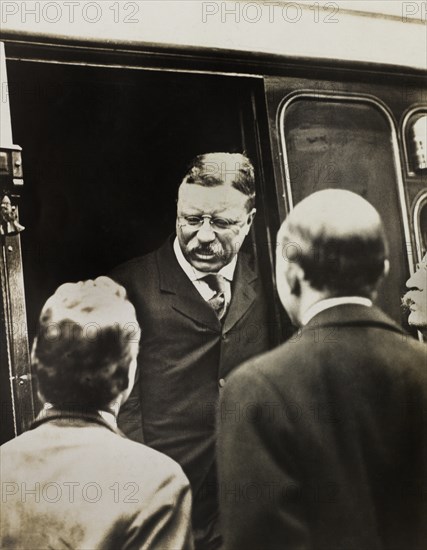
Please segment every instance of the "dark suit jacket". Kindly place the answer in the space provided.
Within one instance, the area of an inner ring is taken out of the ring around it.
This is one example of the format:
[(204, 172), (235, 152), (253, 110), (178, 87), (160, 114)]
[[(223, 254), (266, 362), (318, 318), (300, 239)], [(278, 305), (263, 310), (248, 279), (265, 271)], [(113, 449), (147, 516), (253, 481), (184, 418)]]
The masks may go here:
[(247, 257), (240, 252), (232, 287), (232, 299), (222, 326), (211, 306), (205, 302), (179, 265), (169, 239), (158, 251), (130, 261), (115, 269), (111, 276), (125, 286), (142, 328), (141, 346), (138, 361), (138, 380), (131, 396), (121, 411), (118, 424), (128, 436), (137, 441), (144, 441), (150, 446), (171, 456), (182, 466), (190, 481), (193, 492), (193, 518), (196, 531), (217, 513), (216, 495), (215, 422), (219, 393), (231, 371), (243, 361), (268, 349), (266, 306), (259, 279), (251, 268)]
[(1, 548), (26, 549), (78, 549), (121, 550), (152, 549), (187, 550), (193, 547), (191, 536), (191, 495), (188, 481), (177, 463), (154, 450), (121, 436), (98, 415), (49, 411), (47, 416), (38, 426), (1, 446), (2, 509), (0, 514)]
[(219, 467), (224, 534), (227, 550), (311, 549), (326, 550), (422, 550), (427, 542), (426, 476), (427, 472), (427, 435), (425, 414), (427, 410), (427, 347), (413, 340), (378, 309), (355, 305), (342, 305), (320, 312), (302, 329), (302, 333), (278, 348), (244, 365), (233, 373), (224, 391), (220, 408)]

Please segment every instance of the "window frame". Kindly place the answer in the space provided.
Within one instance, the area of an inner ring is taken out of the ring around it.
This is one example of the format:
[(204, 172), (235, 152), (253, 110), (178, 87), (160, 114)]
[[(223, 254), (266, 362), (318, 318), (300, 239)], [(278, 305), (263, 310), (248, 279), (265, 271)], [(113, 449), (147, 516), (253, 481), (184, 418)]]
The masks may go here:
[(312, 99), (351, 103), (359, 103), (367, 104), (376, 108), (384, 115), (389, 125), (394, 164), (396, 174), (398, 197), (403, 226), (403, 235), (406, 246), (406, 254), (411, 276), (414, 272), (412, 243), (409, 220), (409, 215), (403, 178), (403, 174), (401, 162), (397, 128), (392, 114), (386, 105), (379, 99), (374, 96), (354, 93), (345, 93), (321, 92), (314, 90), (307, 89), (291, 93), (284, 97), (278, 107), (277, 114), (277, 123), (280, 135), (280, 145), (283, 161), (282, 168), (285, 178), (285, 193), (289, 211), (294, 207), (293, 200), (291, 179), (289, 169), (289, 160), (286, 146), (285, 131), (285, 117), (287, 110), (292, 103), (301, 99)]
[(403, 118), (402, 125), (402, 135), (403, 151), (404, 159), (405, 163), (406, 175), (411, 178), (416, 178), (423, 176), (411, 169), (411, 164), (409, 154), (407, 141), (409, 128), (408, 127), (409, 123), (415, 115), (419, 114), (423, 114), (427, 116), (427, 105), (420, 104), (412, 107), (406, 112)]
[(413, 210), (413, 221), (415, 240), (415, 245), (417, 257), (417, 261), (420, 262), (422, 258), (423, 252), (423, 247), (421, 229), (421, 212), (423, 208), (427, 208), (427, 191), (422, 191), (418, 197), (415, 202)]

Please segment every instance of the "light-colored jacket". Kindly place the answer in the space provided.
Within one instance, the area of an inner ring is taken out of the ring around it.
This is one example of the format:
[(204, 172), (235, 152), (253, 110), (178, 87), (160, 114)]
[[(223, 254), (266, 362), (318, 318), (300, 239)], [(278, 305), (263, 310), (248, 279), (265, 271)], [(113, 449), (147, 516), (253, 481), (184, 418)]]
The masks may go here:
[(191, 496), (188, 481), (178, 464), (161, 453), (121, 436), (100, 415), (51, 413), (38, 426), (0, 447), (2, 496), (1, 527), (1, 548), (40, 549), (151, 549), (172, 550), (193, 548), (191, 533)]

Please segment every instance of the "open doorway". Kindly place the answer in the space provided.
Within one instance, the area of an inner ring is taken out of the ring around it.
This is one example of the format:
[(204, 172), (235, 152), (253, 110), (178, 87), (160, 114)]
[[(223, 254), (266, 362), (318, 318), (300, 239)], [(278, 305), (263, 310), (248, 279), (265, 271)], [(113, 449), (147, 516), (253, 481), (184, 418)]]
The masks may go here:
[(30, 333), (34, 325), (39, 309), (46, 297), (62, 282), (93, 277), (106, 272), (122, 261), (157, 248), (174, 229), (176, 191), (187, 165), (195, 155), (210, 151), (242, 151), (245, 147), (241, 113), (249, 97), (250, 83), (247, 79), (176, 73), (22, 62), (10, 62), (8, 66), (11, 107), (15, 142), (24, 147), (25, 189), (20, 215), (27, 229), (22, 237), (24, 270)]
[[(259, 155), (255, 143), (254, 119), (252, 115), (254, 89), (261, 84), (250, 78), (78, 65), (55, 64), (10, 60), (8, 64), (10, 100), (14, 139), (23, 149), (25, 187), (20, 207), (20, 218), (27, 229), (22, 235), (22, 245), (29, 339), (31, 345), (40, 309), (47, 297), (63, 282), (91, 278), (107, 273), (116, 265), (128, 259), (155, 249), (174, 231), (177, 188), (191, 159), (198, 154), (211, 151), (247, 152), (259, 172)], [(259, 203), (258, 228), (265, 227)], [(244, 246), (256, 250), (253, 236)], [(12, 437), (11, 433), (2, 435), (6, 440)]]

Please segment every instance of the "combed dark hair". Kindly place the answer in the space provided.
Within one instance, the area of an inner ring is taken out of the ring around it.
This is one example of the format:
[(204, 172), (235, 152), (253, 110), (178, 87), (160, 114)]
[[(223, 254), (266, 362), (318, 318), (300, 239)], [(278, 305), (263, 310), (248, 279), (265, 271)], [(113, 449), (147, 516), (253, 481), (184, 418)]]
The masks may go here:
[[(128, 387), (129, 381), (128, 373), (130, 363), (136, 355), (135, 331), (130, 330), (126, 325), (126, 320), (137, 325), (133, 306), (123, 297), (111, 292), (111, 288), (106, 292), (94, 290), (92, 298), (90, 288), (83, 293), (72, 288), (77, 285), (68, 284), (69, 291), (50, 298), (41, 314), (38, 333), (33, 348), (33, 363), (37, 376), (40, 392), (47, 401), (58, 407), (71, 407), (92, 410), (104, 409), (112, 402)], [(125, 293), (123, 288), (110, 280), (113, 291), (119, 288)], [(116, 313), (120, 322), (113, 322)], [(104, 283), (108, 279), (102, 276)]]
[(282, 245), (289, 261), (295, 261), (300, 265), (304, 272), (306, 279), (314, 289), (322, 291), (326, 290), (333, 296), (359, 295), (369, 297), (384, 272), (384, 262), (388, 256), (387, 243), (384, 232), (368, 235), (350, 235), (346, 238), (330, 236), (326, 231), (314, 234), (310, 232), (310, 228), (289, 224), (286, 232), (283, 237)]
[(218, 153), (210, 153), (199, 155), (192, 160), (184, 177), (183, 183), (199, 185), (209, 187), (224, 185), (226, 178), (232, 175), (231, 186), (238, 190), (247, 196), (248, 200), (246, 206), (249, 212), (255, 205), (255, 183), (254, 168), (248, 157), (240, 153), (230, 153), (220, 152)]

